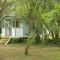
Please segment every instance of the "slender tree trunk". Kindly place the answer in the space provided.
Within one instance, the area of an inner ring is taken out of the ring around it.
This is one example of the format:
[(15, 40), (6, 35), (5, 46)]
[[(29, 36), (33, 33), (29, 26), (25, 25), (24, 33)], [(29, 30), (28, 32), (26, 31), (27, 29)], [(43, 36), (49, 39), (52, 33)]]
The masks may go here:
[(29, 45), (26, 45), (25, 51), (25, 55), (28, 55)]
[(59, 30), (55, 32), (55, 38), (56, 40), (59, 39)]
[[(32, 10), (30, 9), (28, 18), (29, 18), (29, 33), (31, 33), (32, 32), (32, 19), (31, 19), (31, 13), (32, 13)], [(28, 55), (29, 45), (28, 41), (27, 41), (27, 44), (25, 49), (25, 55)], [(29, 40), (27, 39), (27, 40)], [(28, 38), (28, 37), (27, 38)]]

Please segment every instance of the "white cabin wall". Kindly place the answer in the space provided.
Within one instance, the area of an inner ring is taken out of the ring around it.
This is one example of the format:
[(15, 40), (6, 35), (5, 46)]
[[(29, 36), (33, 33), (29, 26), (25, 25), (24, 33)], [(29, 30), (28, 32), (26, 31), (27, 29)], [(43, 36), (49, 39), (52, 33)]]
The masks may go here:
[(16, 27), (16, 38), (19, 38), (24, 36), (23, 33), (23, 23), (22, 23), (18, 26), (20, 27)]
[[(10, 30), (11, 34), (12, 39), (13, 38), (17, 38), (24, 37), (24, 30), (25, 26), (24, 28), (23, 23), (21, 23), (19, 27), (15, 28), (16, 27), (11, 27), (11, 32)], [(3, 37), (6, 36), (6, 31), (9, 36), (9, 31), (7, 31), (7, 29), (3, 28), (2, 29), (1, 37), (2, 35)], [(10, 29), (8, 29), (8, 30), (9, 30)]]
[(16, 31), (15, 28), (12, 28), (12, 35), (11, 33), (12, 38), (18, 38), (23, 37), (23, 28), (16, 28)]
[(12, 39), (13, 38), (17, 37), (15, 35), (15, 28), (12, 28), (11, 35)]
[(24, 37), (23, 36), (23, 28), (16, 28), (16, 38)]
[(2, 31), (1, 36), (4, 37), (5, 35), (5, 28), (2, 28)]

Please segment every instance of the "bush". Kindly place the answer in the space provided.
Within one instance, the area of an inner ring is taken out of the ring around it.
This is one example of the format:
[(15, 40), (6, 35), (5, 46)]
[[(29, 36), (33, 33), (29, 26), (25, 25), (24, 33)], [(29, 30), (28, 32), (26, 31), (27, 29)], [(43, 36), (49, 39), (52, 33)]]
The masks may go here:
[[(37, 37), (33, 40), (28, 41), (33, 44), (37, 44), (38, 46), (38, 44), (45, 45), (59, 45), (60, 47), (60, 39), (53, 40), (48, 38), (49, 39), (42, 40), (44, 39), (40, 39), (40, 37)], [(22, 38), (16, 39), (18, 38), (12, 38), (9, 43), (10, 44), (15, 44), (22, 43), (26, 44), (27, 42), (27, 38)]]
[(12, 38), (9, 43), (10, 44), (22, 43), (26, 43), (26, 39), (20, 38)]
[(47, 38), (49, 39), (41, 40), (41, 44), (50, 45), (60, 45), (60, 39), (56, 39), (56, 40), (51, 39)]

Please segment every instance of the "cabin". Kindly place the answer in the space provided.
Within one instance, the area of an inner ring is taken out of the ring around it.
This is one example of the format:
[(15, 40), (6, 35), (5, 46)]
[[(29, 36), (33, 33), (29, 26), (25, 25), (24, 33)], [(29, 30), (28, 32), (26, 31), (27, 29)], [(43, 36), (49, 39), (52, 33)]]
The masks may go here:
[(27, 37), (27, 36), (29, 29), (28, 25), (25, 23), (27, 22), (25, 22), (21, 19), (19, 17), (19, 19), (15, 17), (15, 19), (12, 18), (14, 17), (8, 16), (4, 16), (1, 20), (1, 35), (2, 37), (7, 36), (11, 36), (12, 38), (16, 38)]

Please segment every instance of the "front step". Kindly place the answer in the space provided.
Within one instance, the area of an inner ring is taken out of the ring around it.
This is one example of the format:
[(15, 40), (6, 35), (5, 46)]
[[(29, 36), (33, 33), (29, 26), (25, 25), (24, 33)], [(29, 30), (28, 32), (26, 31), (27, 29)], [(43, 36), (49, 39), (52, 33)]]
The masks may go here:
[(4, 36), (6, 37), (2, 37), (1, 41), (0, 39), (0, 44), (2, 44), (7, 45), (11, 38), (11, 36)]

